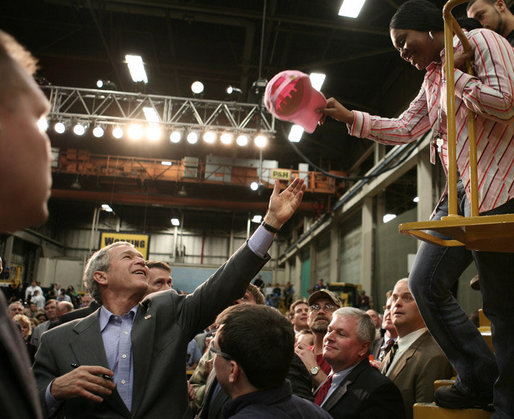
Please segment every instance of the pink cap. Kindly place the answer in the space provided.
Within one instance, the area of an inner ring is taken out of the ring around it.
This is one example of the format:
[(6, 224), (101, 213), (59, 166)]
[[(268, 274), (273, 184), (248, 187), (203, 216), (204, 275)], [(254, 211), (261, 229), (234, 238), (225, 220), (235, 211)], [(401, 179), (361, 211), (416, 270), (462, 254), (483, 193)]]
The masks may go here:
[(269, 82), (266, 87), (264, 97), (264, 103), (269, 112), (274, 116), (280, 120), (293, 122), (301, 126), (309, 133), (313, 132), (322, 116), (316, 109), (326, 107), (327, 101), (323, 94), (313, 88), (308, 75), (299, 71), (293, 70), (286, 70), (275, 75)]

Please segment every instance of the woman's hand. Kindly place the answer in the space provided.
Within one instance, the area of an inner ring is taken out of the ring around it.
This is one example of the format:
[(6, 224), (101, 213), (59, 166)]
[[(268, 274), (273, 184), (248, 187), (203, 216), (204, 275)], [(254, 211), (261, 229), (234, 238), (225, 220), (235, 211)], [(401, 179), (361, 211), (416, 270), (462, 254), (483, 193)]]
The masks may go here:
[(354, 116), (353, 112), (349, 110), (340, 103), (334, 98), (329, 98), (327, 101), (327, 107), (323, 108), (317, 110), (324, 115), (319, 123), (322, 124), (325, 120), (327, 115), (329, 116), (337, 121), (352, 124), (354, 120)]

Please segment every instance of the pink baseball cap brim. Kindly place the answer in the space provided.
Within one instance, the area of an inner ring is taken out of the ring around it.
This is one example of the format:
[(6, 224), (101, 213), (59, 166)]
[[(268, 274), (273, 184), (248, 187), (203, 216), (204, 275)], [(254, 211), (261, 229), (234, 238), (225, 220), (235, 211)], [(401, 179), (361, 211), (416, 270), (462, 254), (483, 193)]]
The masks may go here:
[(322, 116), (323, 115), (315, 110), (326, 107), (327, 101), (323, 94), (312, 87), (310, 80), (308, 75), (299, 71), (293, 70), (286, 70), (274, 76), (270, 81), (266, 87), (264, 98), (264, 103), (269, 112), (278, 119), (285, 121), (293, 122), (303, 127), (306, 132), (311, 133), (315, 130)]

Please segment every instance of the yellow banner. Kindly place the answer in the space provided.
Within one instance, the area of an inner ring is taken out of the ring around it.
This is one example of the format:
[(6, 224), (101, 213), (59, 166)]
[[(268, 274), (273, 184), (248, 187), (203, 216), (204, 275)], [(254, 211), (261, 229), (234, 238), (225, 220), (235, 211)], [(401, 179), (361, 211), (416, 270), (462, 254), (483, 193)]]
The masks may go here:
[(291, 173), (289, 170), (285, 170), (273, 169), (271, 173), (271, 177), (274, 179), (285, 180), (289, 180), (291, 175)]
[(149, 235), (139, 234), (124, 233), (106, 232), (101, 232), (100, 245), (100, 249), (116, 242), (125, 241), (131, 243), (137, 250), (141, 252), (146, 261), (148, 257), (149, 239)]

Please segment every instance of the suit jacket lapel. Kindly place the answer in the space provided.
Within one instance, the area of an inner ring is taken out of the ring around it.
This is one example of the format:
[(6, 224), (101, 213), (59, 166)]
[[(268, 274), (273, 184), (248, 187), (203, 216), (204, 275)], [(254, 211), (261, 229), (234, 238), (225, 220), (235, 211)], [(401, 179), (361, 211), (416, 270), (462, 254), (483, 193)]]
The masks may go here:
[(323, 405), (323, 409), (328, 411), (338, 403), (341, 398), (345, 395), (349, 387), (358, 376), (368, 363), (368, 359), (364, 359), (356, 365), (353, 369), (334, 391)]
[(387, 375), (387, 377), (394, 381), (401, 371), (405, 368), (406, 364), (410, 358), (414, 355), (420, 345), (424, 341), (426, 334), (429, 332), (425, 332), (417, 339), (412, 344), (400, 357)]
[[(101, 336), (99, 322), (99, 309), (76, 324), (73, 330), (77, 335), (70, 345), (73, 353), (79, 365), (96, 365), (109, 368), (102, 337)], [(130, 418), (131, 414), (115, 389), (110, 396), (104, 398), (104, 402), (125, 417)]]
[(151, 305), (152, 299), (146, 299), (139, 306), (134, 322), (131, 335), (133, 357), (134, 379), (132, 406), (132, 413), (137, 414), (139, 408), (142, 403), (152, 359), (151, 355), (153, 352), (155, 325), (155, 313), (152, 313)]

